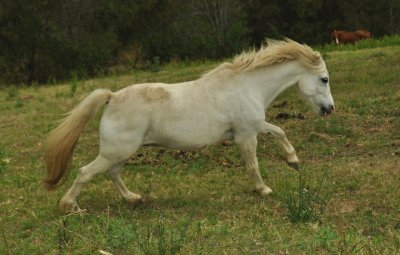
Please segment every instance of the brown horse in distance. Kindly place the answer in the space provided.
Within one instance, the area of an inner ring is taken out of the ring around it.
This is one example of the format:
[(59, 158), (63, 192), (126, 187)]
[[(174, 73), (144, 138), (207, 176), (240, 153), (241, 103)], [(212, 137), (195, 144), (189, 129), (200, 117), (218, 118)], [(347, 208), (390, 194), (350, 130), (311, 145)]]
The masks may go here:
[(369, 31), (365, 30), (357, 30), (353, 32), (349, 32), (340, 30), (335, 30), (331, 33), (331, 37), (335, 44), (344, 44), (351, 43), (353, 44), (357, 41), (365, 39), (371, 38), (371, 34)]

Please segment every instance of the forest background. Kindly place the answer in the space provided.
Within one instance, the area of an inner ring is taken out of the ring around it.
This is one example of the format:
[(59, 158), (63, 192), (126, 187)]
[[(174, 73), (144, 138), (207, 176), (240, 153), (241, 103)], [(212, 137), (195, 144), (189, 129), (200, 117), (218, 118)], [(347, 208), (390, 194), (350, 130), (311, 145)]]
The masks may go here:
[(267, 0), (138, 0), (134, 1), (118, 0), (0, 0), (0, 84), (7, 86), (11, 84), (54, 83), (74, 77), (84, 78), (137, 68), (150, 68), (168, 62), (213, 59), (223, 59), (251, 47), (259, 47), (266, 38), (281, 38), (286, 37), (312, 45), (321, 45), (331, 43), (330, 33), (334, 29), (352, 30), (365, 29), (370, 30), (375, 38), (400, 33), (400, 1), (396, 0), (334, 0)]

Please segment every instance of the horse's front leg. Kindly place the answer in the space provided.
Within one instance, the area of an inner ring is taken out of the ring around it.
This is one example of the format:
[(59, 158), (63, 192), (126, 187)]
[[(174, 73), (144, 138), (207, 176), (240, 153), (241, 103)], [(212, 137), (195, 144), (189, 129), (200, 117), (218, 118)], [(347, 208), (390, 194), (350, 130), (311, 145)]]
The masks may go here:
[(299, 166), (298, 164), (299, 160), (297, 156), (296, 152), (294, 148), (287, 138), (283, 130), (277, 126), (271, 124), (266, 122), (264, 122), (263, 128), (260, 133), (268, 134), (272, 134), (279, 142), (283, 148), (285, 152), (286, 160), (289, 166), (296, 170), (299, 170)]
[(256, 136), (252, 136), (252, 137), (245, 139), (236, 140), (236, 142), (240, 147), (246, 166), (250, 174), (253, 179), (255, 186), (255, 191), (259, 193), (260, 195), (265, 196), (271, 193), (272, 191), (269, 187), (265, 185), (259, 172), (259, 168), (257, 159), (256, 154), (257, 140)]

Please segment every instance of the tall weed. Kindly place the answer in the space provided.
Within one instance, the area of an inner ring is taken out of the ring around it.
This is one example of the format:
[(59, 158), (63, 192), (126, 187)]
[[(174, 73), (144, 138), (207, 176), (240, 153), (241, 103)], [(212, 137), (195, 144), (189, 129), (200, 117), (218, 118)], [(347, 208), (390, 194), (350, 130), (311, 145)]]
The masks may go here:
[(286, 185), (286, 190), (282, 191), (282, 195), (283, 203), (286, 208), (287, 214), (287, 218), (293, 223), (321, 221), (325, 209), (332, 195), (332, 191), (329, 187), (328, 180), (328, 176), (326, 170), (320, 178), (316, 177), (311, 177), (309, 173), (303, 170), (301, 170), (298, 175), (294, 186), (290, 188), (291, 185), (287, 180)]
[(72, 98), (75, 94), (77, 90), (78, 86), (78, 76), (76, 72), (71, 72), (71, 76), (70, 93), (70, 94)]

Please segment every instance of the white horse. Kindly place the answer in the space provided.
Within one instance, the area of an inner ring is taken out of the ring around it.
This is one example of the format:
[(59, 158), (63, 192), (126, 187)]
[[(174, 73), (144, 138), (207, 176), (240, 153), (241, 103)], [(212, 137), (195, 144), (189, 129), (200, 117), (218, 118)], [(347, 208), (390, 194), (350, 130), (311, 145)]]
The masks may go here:
[(308, 46), (287, 39), (283, 41), (268, 40), (266, 45), (257, 51), (245, 52), (237, 56), (231, 61), (222, 64), (197, 80), (174, 84), (153, 83), (133, 85), (120, 90), (114, 93), (108, 90), (100, 89), (95, 90), (74, 109), (69, 114), (61, 125), (54, 130), (47, 139), (45, 159), (47, 166), (47, 175), (43, 181), (49, 190), (57, 187), (61, 179), (65, 181), (70, 165), (74, 148), (86, 123), (102, 105), (106, 105), (100, 124), (100, 143), (99, 154), (95, 160), (81, 168), (72, 186), (60, 201), (60, 206), (63, 211), (80, 210), (75, 200), (85, 184), (101, 173), (107, 173), (121, 195), (129, 202), (135, 203), (141, 200), (141, 196), (130, 191), (123, 182), (119, 174), (125, 163), (137, 150), (142, 145), (155, 145), (184, 150), (193, 150), (231, 138), (241, 149), (246, 165), (255, 185), (255, 191), (264, 196), (273, 191), (264, 183), (260, 175), (256, 154), (257, 135), (268, 133), (273, 135), (281, 144), (286, 154), (286, 161), (294, 167), (299, 161), (294, 149), (281, 129), (265, 121), (265, 110), (280, 93), (292, 85), (296, 85), (318, 113), (324, 115), (330, 113), (335, 108), (329, 85), (328, 71), (322, 57)]

